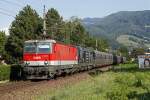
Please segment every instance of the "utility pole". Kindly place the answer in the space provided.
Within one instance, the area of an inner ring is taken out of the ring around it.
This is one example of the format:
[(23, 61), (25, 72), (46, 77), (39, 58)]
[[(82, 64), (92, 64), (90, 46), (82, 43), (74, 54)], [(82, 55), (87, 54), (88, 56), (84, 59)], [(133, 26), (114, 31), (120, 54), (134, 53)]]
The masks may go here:
[(46, 15), (45, 6), (44, 4), (43, 15), (43, 35), (45, 39), (46, 33)]
[(97, 49), (98, 45), (97, 42), (97, 38), (96, 40), (96, 51)]

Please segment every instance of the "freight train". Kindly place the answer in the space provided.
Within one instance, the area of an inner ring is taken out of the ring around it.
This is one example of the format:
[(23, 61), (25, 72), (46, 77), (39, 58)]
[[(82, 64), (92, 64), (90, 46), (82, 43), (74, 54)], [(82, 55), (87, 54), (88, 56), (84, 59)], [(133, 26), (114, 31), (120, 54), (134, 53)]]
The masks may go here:
[(56, 41), (54, 40), (48, 39), (46, 40), (31, 40), (25, 41), (24, 45), (23, 62), (23, 69), (24, 75), (26, 79), (50, 79), (55, 77), (56, 76), (61, 75), (65, 73), (67, 74), (82, 71), (90, 70), (94, 68), (108, 66), (114, 64), (124, 63), (126, 59), (125, 58), (125, 57), (118, 56), (103, 52), (79, 46), (67, 45)]

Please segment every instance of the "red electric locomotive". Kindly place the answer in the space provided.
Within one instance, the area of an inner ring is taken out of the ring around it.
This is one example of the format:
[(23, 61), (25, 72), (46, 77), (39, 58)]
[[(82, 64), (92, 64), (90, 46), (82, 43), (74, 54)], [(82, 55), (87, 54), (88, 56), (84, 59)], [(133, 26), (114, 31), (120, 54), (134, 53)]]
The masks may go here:
[(69, 45), (65, 45), (61, 43), (59, 43), (54, 40), (28, 40), (30, 41), (26, 41), (24, 47), (23, 62), (24, 60), (24, 73), (27, 79), (46, 79), (54, 77), (54, 75), (59, 74), (61, 74), (64, 70), (69, 69), (70, 69), (73, 65), (78, 64), (77, 48), (73, 46)]

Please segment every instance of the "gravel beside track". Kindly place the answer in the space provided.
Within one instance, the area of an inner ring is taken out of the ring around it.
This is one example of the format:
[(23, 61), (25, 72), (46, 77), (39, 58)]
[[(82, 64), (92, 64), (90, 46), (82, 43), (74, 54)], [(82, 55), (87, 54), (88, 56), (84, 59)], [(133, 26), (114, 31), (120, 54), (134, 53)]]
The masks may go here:
[(27, 87), (31, 87), (38, 84), (42, 83), (44, 82), (38, 82), (24, 81), (20, 81), (18, 82), (13, 82), (2, 84), (0, 84), (0, 96), (4, 95), (4, 94), (13, 92), (14, 91), (22, 89)]
[(0, 84), (0, 100), (35, 100), (35, 97), (39, 95), (39, 94), (43, 94), (47, 92), (50, 89), (55, 89), (59, 88), (72, 84), (78, 83), (78, 82), (86, 79), (91, 76), (89, 76), (86, 72), (84, 73), (80, 73), (69, 76), (63, 77), (58, 78), (54, 80), (44, 81), (33, 82), (29, 81), (13, 82), (8, 83), (4, 84)]

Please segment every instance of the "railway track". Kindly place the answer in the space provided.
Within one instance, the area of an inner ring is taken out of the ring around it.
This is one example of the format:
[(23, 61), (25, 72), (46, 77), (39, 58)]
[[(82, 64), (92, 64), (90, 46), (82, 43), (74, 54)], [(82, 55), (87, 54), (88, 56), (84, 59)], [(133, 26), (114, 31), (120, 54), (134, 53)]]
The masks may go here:
[[(0, 84), (0, 97), (8, 98), (7, 97), (8, 95), (14, 99), (15, 98), (19, 98), (20, 96), (20, 92), (22, 96), (23, 95), (24, 95), (23, 98), (29, 95), (31, 96), (36, 94), (40, 94), (42, 92), (40, 91), (45, 91), (45, 89), (48, 89), (62, 87), (64, 85), (69, 84), (73, 84), (79, 82), (81, 80), (88, 78), (90, 78), (89, 72), (90, 72), (92, 71), (88, 71), (84, 72), (78, 73), (71, 75), (66, 76), (64, 77), (58, 77), (58, 78), (54, 80), (55, 79), (51, 80), (47, 81), (48, 80), (40, 81), (25, 81), (11, 82), (3, 84)], [(103, 72), (108, 70), (111, 68), (107, 67), (109, 68), (102, 68), (94, 69), (93, 68), (92, 73), (94, 70), (97, 71)], [(9, 98), (5, 100), (10, 100)], [(16, 99), (14, 100), (19, 100), (17, 99)], [(19, 91), (19, 95), (18, 93)]]
[(60, 77), (55, 80), (44, 81), (34, 82), (26, 81), (16, 82), (12, 82), (5, 84), (0, 85), (0, 100), (36, 100), (35, 97), (44, 93), (46, 93), (46, 91), (48, 91), (52, 89), (54, 89), (54, 90), (59, 88), (59, 89), (70, 84), (72, 85), (78, 83), (78, 82), (86, 79), (90, 76), (85, 72), (83, 73), (79, 73), (69, 76), (64, 77)]

